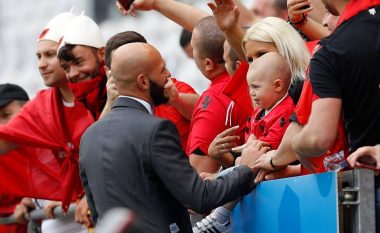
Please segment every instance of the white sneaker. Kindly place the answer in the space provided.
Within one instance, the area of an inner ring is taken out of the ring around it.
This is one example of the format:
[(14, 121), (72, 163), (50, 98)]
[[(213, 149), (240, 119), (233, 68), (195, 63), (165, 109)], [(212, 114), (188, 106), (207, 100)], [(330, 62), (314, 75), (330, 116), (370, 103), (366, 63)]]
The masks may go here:
[(196, 223), (192, 229), (193, 231), (193, 233), (230, 233), (232, 232), (232, 228), (230, 220), (223, 224), (218, 223), (215, 218), (214, 219), (211, 213), (210, 215), (209, 215), (200, 221)]

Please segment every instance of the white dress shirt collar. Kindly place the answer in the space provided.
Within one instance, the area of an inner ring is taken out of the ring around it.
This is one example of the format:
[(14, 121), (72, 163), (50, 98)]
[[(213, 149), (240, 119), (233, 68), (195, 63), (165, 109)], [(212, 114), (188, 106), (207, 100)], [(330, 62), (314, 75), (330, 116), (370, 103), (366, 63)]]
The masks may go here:
[(120, 95), (119, 97), (134, 99), (135, 100), (142, 104), (148, 111), (152, 116), (153, 114), (153, 109), (151, 105), (146, 101), (135, 97), (128, 96), (124, 96)]

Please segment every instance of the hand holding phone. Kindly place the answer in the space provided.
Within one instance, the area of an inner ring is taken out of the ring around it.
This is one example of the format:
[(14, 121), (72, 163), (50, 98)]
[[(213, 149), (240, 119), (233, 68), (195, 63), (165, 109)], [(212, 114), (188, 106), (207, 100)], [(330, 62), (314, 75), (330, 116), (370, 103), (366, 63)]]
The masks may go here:
[(307, 5), (305, 5), (299, 8), (300, 10), (304, 10), (309, 8), (312, 6), (309, 4)]
[(129, 9), (131, 5), (134, 1), (135, 0), (117, 0), (123, 7), (126, 11), (129, 10)]
[(305, 17), (307, 13), (311, 11), (314, 8), (310, 5), (310, 1), (308, 0), (301, 0), (303, 1), (295, 0), (288, 0), (288, 6), (287, 4), (288, 10), (289, 21), (295, 24), (304, 22)]

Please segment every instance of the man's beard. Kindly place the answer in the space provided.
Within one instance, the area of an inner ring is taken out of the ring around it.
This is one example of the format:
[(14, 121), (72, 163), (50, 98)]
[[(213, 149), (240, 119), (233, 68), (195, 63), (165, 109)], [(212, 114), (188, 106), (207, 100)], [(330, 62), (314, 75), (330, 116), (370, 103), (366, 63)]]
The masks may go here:
[(159, 106), (159, 105), (167, 103), (169, 100), (169, 98), (165, 96), (164, 91), (164, 87), (159, 85), (153, 81), (149, 79), (150, 88), (149, 93), (154, 105), (155, 106)]

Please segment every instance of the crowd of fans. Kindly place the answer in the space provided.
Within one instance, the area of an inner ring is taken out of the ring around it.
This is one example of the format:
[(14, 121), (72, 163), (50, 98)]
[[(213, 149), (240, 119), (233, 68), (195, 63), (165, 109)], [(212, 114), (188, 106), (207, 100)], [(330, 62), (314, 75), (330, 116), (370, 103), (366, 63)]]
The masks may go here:
[[(18, 224), (0, 225), (0, 232), (26, 232), (27, 213), (34, 208), (44, 209), (48, 218), (41, 223), (41, 232), (86, 232), (100, 224), (107, 211), (115, 207), (128, 207), (135, 215), (141, 232), (231, 232), (231, 212), (242, 196), (253, 190), (262, 181), (321, 172), (363, 168), (374, 170), (376, 175), (380, 172), (380, 77), (377, 73), (377, 63), (380, 57), (379, 34), (379, 0), (334, 0), (321, 2), (314, 0), (257, 0), (250, 11), (237, 0), (218, 0), (208, 3), (212, 15), (184, 3), (168, 0), (136, 0), (125, 5), (126, 0), (115, 3), (122, 14), (135, 16), (138, 11), (156, 11), (184, 28), (180, 41), (185, 53), (192, 58), (203, 75), (212, 84), (202, 93), (196, 93), (190, 85), (172, 77), (159, 51), (137, 32), (129, 31), (118, 33), (105, 42), (97, 24), (89, 17), (66, 12), (58, 15), (49, 21), (37, 40), (38, 67), (47, 89), (41, 90), (31, 101), (21, 87), (11, 84), (0, 84), (0, 166), (0, 176), (7, 175), (7, 181), (0, 185), (0, 215), (14, 215)], [(60, 205), (65, 211), (72, 202), (77, 202), (75, 216), (55, 219), (53, 209)], [(380, 179), (375, 176), (376, 232), (380, 232)]]

